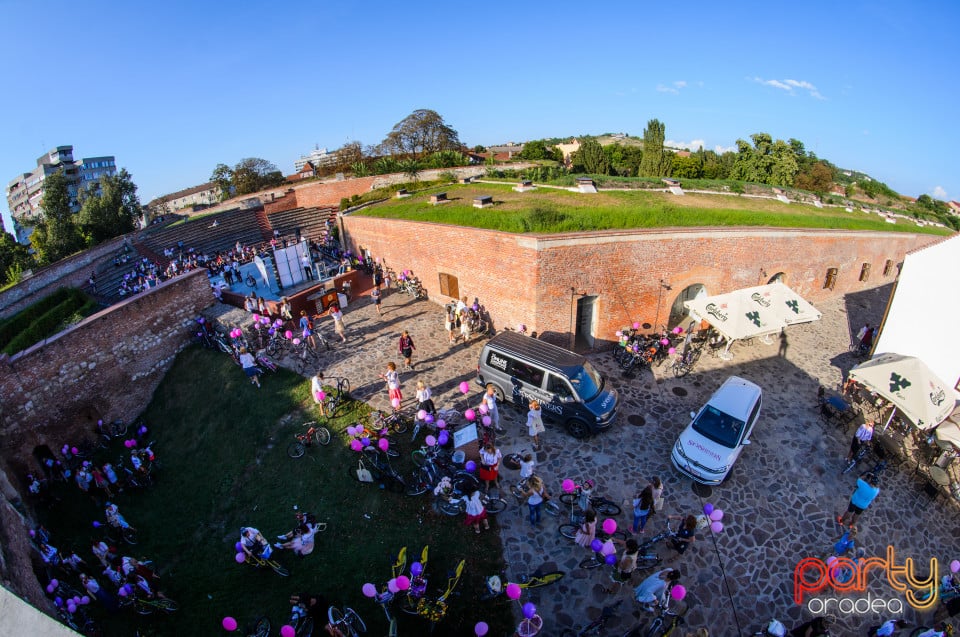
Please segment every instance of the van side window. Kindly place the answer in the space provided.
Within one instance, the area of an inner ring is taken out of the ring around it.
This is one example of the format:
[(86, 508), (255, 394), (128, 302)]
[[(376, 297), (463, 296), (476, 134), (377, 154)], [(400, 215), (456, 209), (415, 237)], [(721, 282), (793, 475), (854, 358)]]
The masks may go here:
[(526, 364), (519, 361), (514, 361), (513, 368), (513, 375), (526, 384), (539, 388), (542, 384), (544, 374), (543, 370)]
[(762, 399), (758, 399), (749, 417), (748, 426), (752, 427), (758, 417), (758, 413), (761, 407)]
[(513, 359), (501, 353), (491, 350), (490, 350), (486, 361), (488, 366), (501, 371), (507, 374), (512, 374), (512, 371), (514, 363)]
[(555, 395), (562, 400), (568, 399), (573, 396), (572, 391), (568, 383), (563, 379), (553, 374), (550, 374), (548, 384), (547, 391)]

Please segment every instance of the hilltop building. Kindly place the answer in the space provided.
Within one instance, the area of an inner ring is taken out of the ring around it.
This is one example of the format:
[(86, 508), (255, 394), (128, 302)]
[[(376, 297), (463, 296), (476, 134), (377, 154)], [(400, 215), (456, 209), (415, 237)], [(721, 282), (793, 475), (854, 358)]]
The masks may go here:
[(307, 155), (302, 156), (294, 162), (297, 173), (301, 173), (308, 162), (316, 169), (323, 167), (335, 165), (337, 160), (336, 155), (336, 151), (330, 153), (327, 148), (321, 148), (317, 147)]
[(6, 190), (7, 202), (11, 216), (16, 219), (30, 219), (39, 215), (44, 189), (44, 180), (50, 175), (62, 170), (67, 182), (67, 186), (73, 212), (78, 212), (80, 207), (79, 200), (80, 192), (97, 188), (100, 177), (116, 175), (117, 171), (114, 156), (102, 156), (86, 158), (76, 161), (73, 156), (73, 146), (67, 145), (56, 147), (37, 159), (37, 167), (30, 172), (19, 175), (8, 183)]
[(147, 206), (152, 215), (156, 216), (174, 212), (184, 208), (194, 208), (198, 206), (206, 207), (220, 202), (221, 191), (213, 182), (203, 184), (158, 197), (150, 201)]

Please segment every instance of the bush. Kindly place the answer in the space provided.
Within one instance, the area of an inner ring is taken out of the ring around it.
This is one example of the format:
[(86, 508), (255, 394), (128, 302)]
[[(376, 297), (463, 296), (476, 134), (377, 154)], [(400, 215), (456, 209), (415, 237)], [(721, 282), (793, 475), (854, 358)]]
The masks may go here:
[(0, 349), (5, 348), (16, 335), (28, 328), (33, 321), (35, 316), (41, 315), (69, 298), (76, 290), (69, 288), (60, 288), (49, 296), (29, 306), (11, 317), (0, 323)]
[[(79, 290), (71, 288), (62, 288), (63, 292), (59, 291), (22, 311), (13, 317), (2, 327), (6, 341), (2, 346), (2, 351), (10, 355), (20, 352), (76, 323), (95, 312), (98, 306), (95, 300)], [(49, 306), (49, 300), (56, 297), (64, 299), (38, 315), (41, 305)], [(15, 333), (11, 333), (7, 328), (13, 323), (24, 326)], [(21, 318), (24, 314), (29, 317), (25, 327)]]

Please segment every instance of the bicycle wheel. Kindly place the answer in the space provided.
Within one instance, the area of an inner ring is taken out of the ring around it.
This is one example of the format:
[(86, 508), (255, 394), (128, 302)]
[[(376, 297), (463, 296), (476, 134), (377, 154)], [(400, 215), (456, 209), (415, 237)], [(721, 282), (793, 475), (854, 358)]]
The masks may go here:
[(544, 509), (546, 512), (548, 514), (555, 517), (559, 515), (561, 511), (561, 507), (557, 503), (552, 500), (548, 500), (544, 505)]
[(367, 629), (365, 624), (360, 616), (351, 608), (347, 607), (345, 610), (345, 620), (352, 630), (358, 633), (365, 633)]
[(558, 529), (559, 533), (564, 537), (572, 540), (575, 539), (579, 527), (574, 524), (561, 524)]
[(288, 577), (290, 573), (287, 569), (274, 560), (266, 560), (267, 565), (276, 573), (282, 577)]
[(350, 393), (350, 384), (349, 379), (344, 377), (337, 380), (337, 389), (340, 396), (344, 398), (349, 397)]
[(598, 515), (603, 515), (611, 517), (620, 515), (622, 511), (620, 507), (611, 501), (603, 499), (592, 500), (591, 504)]
[(419, 449), (412, 452), (411, 455), (412, 460), (415, 466), (419, 467), (423, 467), (428, 461), (427, 453), (423, 449)]
[(398, 444), (395, 442), (391, 441), (391, 444), (385, 452), (388, 457), (395, 458), (400, 457), (401, 453)]
[(384, 472), (381, 478), (382, 483), (385, 489), (394, 493), (405, 493), (407, 489), (407, 486), (404, 480), (394, 471)]
[(430, 485), (426, 477), (426, 475), (421, 468), (415, 472), (411, 480), (408, 484), (405, 493), (408, 496), (414, 497), (422, 495), (430, 489)]
[(462, 493), (470, 494), (475, 490), (479, 488), (479, 479), (471, 473), (464, 471), (459, 471), (453, 476), (452, 483), (454, 489)]
[(598, 559), (596, 555), (583, 559), (578, 565), (579, 567), (585, 569), (593, 569), (598, 567), (606, 563)]
[(452, 501), (440, 498), (437, 503), (437, 506), (441, 513), (450, 516), (455, 516), (460, 514), (462, 510), (461, 507), (461, 502), (457, 500)]
[(573, 493), (564, 493), (559, 496), (559, 501), (568, 506), (574, 504), (577, 500), (577, 496)]
[(519, 453), (513, 453), (503, 457), (502, 461), (503, 465), (509, 469), (514, 470), (519, 470), (522, 459)]
[(639, 570), (647, 570), (658, 566), (662, 562), (662, 558), (654, 554), (638, 556), (636, 568)]
[(665, 627), (666, 629), (665, 623), (662, 617), (658, 616), (652, 621), (645, 634), (645, 637), (661, 637), (664, 633)]
[(409, 426), (406, 417), (399, 414), (397, 414), (391, 423), (390, 427), (393, 432), (400, 434), (407, 433)]
[(112, 438), (107, 434), (103, 433), (104, 434), (98, 434), (95, 439), (98, 448), (102, 450), (109, 448)]
[(137, 535), (135, 530), (123, 526), (120, 530), (120, 534), (126, 543), (132, 545), (137, 545)]
[(287, 455), (292, 458), (298, 458), (302, 457), (305, 453), (305, 445), (298, 440), (289, 444), (287, 448)]
[(153, 602), (156, 607), (160, 610), (167, 613), (173, 613), (179, 609), (179, 604), (173, 600), (168, 598), (158, 598)]
[(313, 619), (309, 617), (305, 617), (302, 621), (297, 628), (295, 633), (296, 637), (311, 637), (313, 632), (314, 627), (314, 623)]
[(144, 616), (152, 614), (154, 611), (153, 605), (149, 602), (137, 599), (134, 599), (134, 608), (137, 613)]
[(269, 637), (271, 628), (271, 623), (267, 617), (261, 617), (257, 619), (253, 629), (252, 637)]
[(507, 502), (501, 498), (489, 498), (484, 505), (487, 512), (492, 515), (495, 515), (504, 511), (507, 507)]
[(314, 434), (314, 438), (318, 444), (325, 446), (329, 444), (331, 440), (331, 435), (329, 429), (321, 426), (316, 428)]

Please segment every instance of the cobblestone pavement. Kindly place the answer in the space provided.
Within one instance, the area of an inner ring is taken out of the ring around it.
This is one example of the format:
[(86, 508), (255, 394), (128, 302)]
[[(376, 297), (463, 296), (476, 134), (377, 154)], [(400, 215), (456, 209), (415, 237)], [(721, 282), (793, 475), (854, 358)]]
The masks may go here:
[[(544, 447), (537, 453), (538, 469), (555, 497), (564, 478), (597, 480), (597, 491), (620, 503), (625, 512), (616, 520), (621, 529), (629, 527), (631, 494), (655, 474), (665, 483), (665, 510), (651, 517), (646, 534), (660, 532), (668, 515), (699, 513), (707, 500), (725, 511), (724, 530), (716, 535), (700, 532), (690, 552), (672, 564), (684, 573), (687, 630), (708, 627), (712, 636), (753, 634), (774, 616), (790, 627), (812, 617), (809, 609), (793, 603), (793, 568), (803, 557), (827, 557), (838, 534), (833, 517), (844, 510), (855, 486), (856, 474), (840, 475), (851, 432), (829, 428), (818, 419), (815, 401), (818, 384), (834, 389), (855, 361), (846, 353), (851, 333), (867, 321), (877, 324), (882, 316), (890, 285), (822, 304), (823, 320), (789, 328), (786, 356), (778, 356), (778, 344), (733, 345), (734, 360), (726, 362), (705, 353), (691, 375), (675, 380), (665, 367), (624, 379), (608, 351), (588, 355), (621, 395), (622, 407), (614, 428), (594, 438), (577, 442), (556, 426), (548, 423)], [(396, 346), (401, 330), (409, 330), (416, 343), (413, 371), (401, 371), (406, 406), (412, 403), (416, 380), (424, 380), (433, 388), (437, 407), (462, 409), (479, 404), (479, 390), (473, 382), (482, 341), (449, 346), (439, 305), (391, 292), (384, 300), (381, 319), (367, 298), (358, 299), (345, 310), (349, 340), (323, 356), (325, 374), (350, 377), (354, 395), (381, 409), (388, 408), (386, 389), (377, 376), (391, 359), (403, 367)], [(576, 566), (588, 553), (556, 533), (564, 518), (544, 517), (542, 528), (531, 527), (522, 509), (512, 503), (497, 521), (511, 578), (541, 567), (566, 571), (566, 578), (551, 586), (526, 592), (522, 601), (533, 601), (544, 619), (543, 635), (556, 635), (566, 626), (580, 627), (598, 617), (602, 608), (620, 598), (624, 602), (608, 627), (616, 635), (645, 620), (625, 586), (616, 597), (603, 592), (609, 581), (610, 568), (583, 570)], [(765, 402), (750, 446), (745, 449), (727, 482), (704, 492), (673, 470), (668, 459), (673, 443), (694, 410), (732, 373), (762, 385)], [(942, 574), (950, 560), (960, 557), (960, 529), (955, 502), (942, 498), (931, 504), (909, 467), (886, 472), (880, 495), (860, 521), (858, 543), (871, 555), (884, 556), (888, 543), (896, 549), (898, 562), (912, 556), (924, 572), (928, 558), (939, 558)], [(499, 444), (504, 454), (530, 447), (525, 431), (525, 416), (506, 405), (501, 411), (506, 433)], [(839, 622), (832, 635), (862, 635), (886, 613), (849, 614), (831, 607)], [(867, 590), (875, 599), (902, 600), (878, 570), (872, 572)], [(217, 306), (222, 322), (235, 325), (244, 318), (241, 310)], [(930, 622), (932, 613), (919, 616), (907, 606), (904, 614), (911, 623)], [(456, 387), (464, 380), (471, 381), (471, 394), (464, 398)], [(517, 476), (508, 469), (501, 470), (504, 488)], [(332, 324), (323, 325), (333, 344)]]

